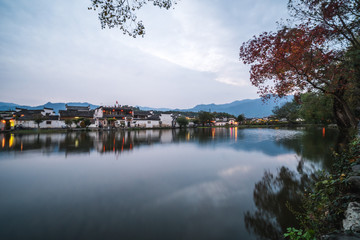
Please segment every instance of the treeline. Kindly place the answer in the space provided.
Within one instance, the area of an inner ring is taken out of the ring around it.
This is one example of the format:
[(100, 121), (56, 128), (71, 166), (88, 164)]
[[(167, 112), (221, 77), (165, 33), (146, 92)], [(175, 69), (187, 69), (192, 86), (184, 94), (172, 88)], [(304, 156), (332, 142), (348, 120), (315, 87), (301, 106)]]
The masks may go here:
[[(334, 115), (333, 106), (333, 97), (326, 95), (322, 93), (306, 93), (301, 95), (298, 97), (294, 97), (293, 101), (285, 103), (283, 106), (279, 107), (278, 106), (273, 109), (274, 117), (281, 119), (286, 119), (289, 123), (300, 122), (304, 122), (314, 124), (327, 124), (336, 123), (336, 119)], [(360, 116), (359, 106), (355, 103), (350, 105), (350, 106), (356, 117), (359, 118)]]

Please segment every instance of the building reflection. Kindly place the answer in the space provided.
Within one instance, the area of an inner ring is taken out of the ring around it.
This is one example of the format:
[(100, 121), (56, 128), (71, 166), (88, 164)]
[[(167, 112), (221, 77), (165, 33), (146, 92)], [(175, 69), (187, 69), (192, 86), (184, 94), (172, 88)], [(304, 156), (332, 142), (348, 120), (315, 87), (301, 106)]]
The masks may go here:
[[(93, 151), (101, 153), (114, 153), (118, 154), (127, 151), (132, 151), (138, 147), (181, 142), (186, 143), (194, 143), (202, 147), (221, 147), (232, 148), (237, 151), (252, 151), (261, 152), (266, 155), (273, 156), (284, 154), (294, 153), (314, 162), (323, 162), (324, 152), (328, 154), (325, 159), (331, 159), (331, 152), (329, 146), (335, 146), (337, 136), (337, 132), (327, 130), (326, 134), (326, 138), (323, 138), (322, 129), (318, 131), (305, 131), (262, 129), (239, 129), (234, 127), (232, 128), (209, 128), (187, 129), (150, 130), (128, 131), (75, 131), (66, 133), (38, 134), (10, 134), (0, 133), (0, 139), (1, 145), (0, 152), (17, 151), (22, 152), (34, 150), (49, 154), (56, 153), (74, 154), (89, 153)], [(260, 132), (269, 131), (265, 134), (259, 134), (259, 130)], [(325, 161), (325, 165), (329, 165), (329, 161)]]

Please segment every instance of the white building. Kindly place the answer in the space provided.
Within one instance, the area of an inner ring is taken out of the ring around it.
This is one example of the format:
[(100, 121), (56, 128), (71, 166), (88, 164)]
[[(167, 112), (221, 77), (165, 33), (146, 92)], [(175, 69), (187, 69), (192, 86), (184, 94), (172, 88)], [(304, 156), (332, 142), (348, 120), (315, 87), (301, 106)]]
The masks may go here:
[(18, 108), (16, 108), (16, 112), (14, 113), (15, 121), (15, 127), (20, 128), (62, 128), (66, 127), (65, 122), (59, 120), (59, 116), (55, 114), (54, 110), (51, 108), (38, 109), (34, 110), (30, 110)]

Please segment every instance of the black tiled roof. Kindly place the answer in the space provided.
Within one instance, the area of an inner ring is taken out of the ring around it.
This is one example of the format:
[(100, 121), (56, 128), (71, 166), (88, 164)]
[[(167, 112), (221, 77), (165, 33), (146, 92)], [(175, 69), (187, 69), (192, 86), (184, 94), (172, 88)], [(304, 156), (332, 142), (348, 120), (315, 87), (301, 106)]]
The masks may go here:
[(88, 111), (84, 111), (66, 110), (59, 110), (59, 113), (61, 118), (65, 117), (70, 118), (80, 117), (85, 118), (93, 118), (94, 112), (93, 110)]
[(38, 119), (41, 119), (45, 121), (48, 120), (59, 120), (59, 115), (46, 116), (32, 115), (25, 115), (22, 117), (18, 117), (17, 120), (22, 121), (26, 121)]
[(120, 119), (130, 117), (131, 117), (133, 116), (128, 114), (118, 115), (113, 115), (105, 114), (104, 113), (103, 118), (113, 118)]
[(107, 110), (110, 111), (114, 110), (116, 111), (127, 110), (131, 110), (132, 112), (133, 108), (129, 107), (102, 107), (103, 110)]
[(88, 111), (90, 110), (90, 106), (70, 106), (66, 105), (65, 108), (66, 106), (66, 110), (75, 111)]
[(160, 116), (158, 115), (151, 115), (153, 116), (149, 116), (146, 120), (160, 120)]

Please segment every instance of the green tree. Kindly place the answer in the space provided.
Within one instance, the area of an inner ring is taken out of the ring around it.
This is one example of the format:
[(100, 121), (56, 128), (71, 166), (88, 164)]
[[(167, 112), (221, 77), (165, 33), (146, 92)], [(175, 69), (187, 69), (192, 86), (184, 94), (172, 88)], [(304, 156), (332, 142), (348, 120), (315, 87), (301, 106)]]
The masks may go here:
[(200, 122), (198, 118), (196, 118), (191, 121), (196, 125), (198, 125)]
[(70, 129), (73, 122), (71, 119), (67, 119), (66, 118), (65, 123)]
[(87, 128), (90, 124), (91, 126), (91, 120), (87, 118), (86, 117), (83, 121), (84, 125), (84, 127), (86, 127)]
[[(113, 118), (109, 118), (107, 119), (108, 125), (108, 127), (115, 127), (115, 121), (117, 121)], [(121, 125), (123, 125), (122, 122)]]
[(282, 119), (280, 118), (285, 118), (290, 122), (295, 122), (298, 117), (299, 119), (299, 114), (300, 104), (299, 104), (294, 100), (290, 102), (286, 102), (284, 105), (280, 106), (282, 107), (276, 106), (272, 111), (277, 118)]
[(245, 118), (244, 114), (242, 114), (238, 115), (238, 117), (236, 119), (236, 120), (238, 123), (242, 123), (245, 119)]
[(301, 96), (301, 103), (302, 101), (301, 107), (299, 113), (302, 119), (303, 118), (306, 122), (313, 123), (333, 123), (334, 121), (333, 108), (332, 110), (333, 103), (333, 99), (329, 96), (319, 93), (306, 93)]
[(176, 121), (176, 122), (179, 124), (180, 128), (185, 127), (189, 124), (189, 120), (185, 117), (183, 116), (181, 116), (177, 118)]
[(235, 118), (235, 116), (231, 114), (223, 112), (214, 112), (212, 113), (215, 118)]
[(39, 129), (40, 127), (40, 123), (44, 121), (42, 118), (42, 116), (37, 116), (34, 120), (34, 121), (37, 125)]
[(84, 119), (80, 118), (75, 118), (71, 121), (77, 126), (75, 127), (79, 127), (78, 124)]
[(199, 112), (198, 116), (200, 123), (204, 126), (205, 124), (209, 124), (214, 120), (214, 116), (213, 114), (209, 112), (202, 111), (200, 112)]
[(145, 28), (142, 21), (137, 19), (136, 12), (146, 4), (149, 2), (153, 5), (158, 7), (167, 9), (171, 8), (175, 3), (176, 5), (176, 0), (91, 0), (91, 6), (87, 9), (91, 10), (98, 11), (98, 17), (100, 21), (102, 28), (108, 27), (109, 28), (119, 27), (123, 32), (123, 33), (133, 37), (140, 36), (144, 36), (145, 32)]

